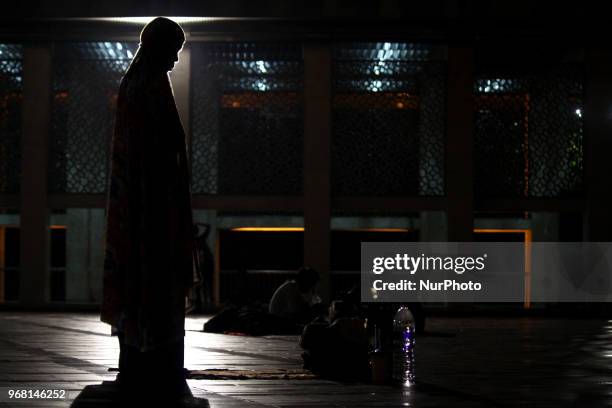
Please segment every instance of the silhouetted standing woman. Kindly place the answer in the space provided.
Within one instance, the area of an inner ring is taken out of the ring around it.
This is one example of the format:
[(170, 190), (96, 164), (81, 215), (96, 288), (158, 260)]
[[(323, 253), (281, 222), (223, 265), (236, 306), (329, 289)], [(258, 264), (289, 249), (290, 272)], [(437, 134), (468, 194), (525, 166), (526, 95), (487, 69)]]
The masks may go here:
[(112, 153), (110, 181), (108, 190), (103, 302), (101, 320), (112, 325), (117, 331), (120, 343), (119, 384), (136, 392), (144, 384), (158, 396), (176, 396), (188, 389), (184, 377), (184, 319), (185, 295), (193, 283), (193, 249), (191, 195), (184, 133), (176, 108), (168, 74), (173, 68), (185, 40), (184, 33), (178, 24), (166, 18), (156, 18), (143, 28), (140, 38), (140, 47), (121, 82), (118, 98), (114, 136), (112, 140)]

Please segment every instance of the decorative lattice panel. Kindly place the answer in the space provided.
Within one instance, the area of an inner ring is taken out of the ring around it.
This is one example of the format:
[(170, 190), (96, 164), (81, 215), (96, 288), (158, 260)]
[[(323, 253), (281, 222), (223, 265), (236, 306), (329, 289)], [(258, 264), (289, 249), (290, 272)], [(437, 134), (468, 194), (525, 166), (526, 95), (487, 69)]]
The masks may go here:
[(221, 194), (300, 194), (302, 190), (303, 122), (302, 80), (303, 76), (303, 65), (300, 46), (296, 44), (208, 43), (192, 45), (192, 189), (194, 193)]
[(580, 66), (564, 65), (544, 74), (502, 78), (488, 77), (478, 78), (475, 85), (475, 194), (486, 197), (559, 197), (580, 195), (583, 187), (583, 126), (582, 115), (583, 75)]
[(21, 170), (21, 129), (22, 117), (21, 113), (22, 99), (22, 46), (15, 44), (0, 44), (0, 193), (18, 193)]
[(126, 70), (137, 48), (136, 43), (101, 42), (57, 43), (54, 55), (52, 117), (49, 151), (49, 191), (54, 192), (77, 193), (101, 193), (105, 191), (108, 168), (108, 155), (113, 127), (116, 98), (121, 78)]
[(333, 103), (332, 186), (334, 195), (382, 195), (395, 196), (418, 195), (435, 196), (444, 194), (445, 75), (444, 50), (423, 45), (400, 43), (353, 43), (337, 45), (334, 49), (333, 72)]

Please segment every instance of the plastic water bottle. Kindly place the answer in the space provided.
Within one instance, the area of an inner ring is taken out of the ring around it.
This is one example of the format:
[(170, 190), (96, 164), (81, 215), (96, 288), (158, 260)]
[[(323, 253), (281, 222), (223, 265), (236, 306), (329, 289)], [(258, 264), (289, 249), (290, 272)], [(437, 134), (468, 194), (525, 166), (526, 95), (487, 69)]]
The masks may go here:
[(393, 354), (392, 378), (394, 382), (406, 385), (410, 385), (414, 383), (415, 379), (415, 375), (414, 371), (415, 365), (414, 357), (415, 339), (415, 321), (413, 315), (407, 307), (403, 306), (398, 309), (393, 320), (393, 341), (392, 345), (393, 349)]

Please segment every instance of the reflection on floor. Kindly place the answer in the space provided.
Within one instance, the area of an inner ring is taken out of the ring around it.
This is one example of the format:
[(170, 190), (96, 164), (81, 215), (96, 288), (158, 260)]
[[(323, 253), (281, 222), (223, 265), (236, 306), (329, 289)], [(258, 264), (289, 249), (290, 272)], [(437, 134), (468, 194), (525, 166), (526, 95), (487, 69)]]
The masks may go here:
[[(509, 318), (445, 318), (428, 321), (429, 334), (417, 338), (417, 384), (409, 389), (363, 384), (346, 384), (319, 379), (297, 380), (188, 380), (193, 395), (207, 400), (211, 407), (317, 407), (321, 406), (380, 407), (398, 406), (431, 407), (512, 407), (516, 406), (553, 407), (593, 407), (612, 406), (612, 322), (600, 320), (576, 320)], [(116, 366), (118, 347), (116, 338), (109, 336), (109, 327), (99, 321), (96, 314), (68, 314), (0, 312), (0, 407), (67, 407), (87, 386), (113, 380), (116, 374), (108, 369)], [(191, 370), (218, 369), (296, 369), (302, 366), (296, 337), (248, 337), (199, 333), (205, 318), (188, 318), (186, 340), (186, 367)], [(8, 389), (32, 387), (66, 389), (68, 398), (64, 401), (12, 401), (7, 398)]]

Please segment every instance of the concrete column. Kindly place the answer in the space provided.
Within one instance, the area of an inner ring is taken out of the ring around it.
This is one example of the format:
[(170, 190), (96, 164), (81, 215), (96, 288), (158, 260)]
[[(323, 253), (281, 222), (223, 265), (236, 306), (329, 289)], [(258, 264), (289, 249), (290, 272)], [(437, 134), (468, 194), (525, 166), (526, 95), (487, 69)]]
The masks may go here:
[(89, 209), (89, 223), (88, 240), (89, 244), (88, 275), (89, 277), (87, 302), (101, 303), (102, 298), (103, 269), (104, 259), (104, 239), (105, 217), (105, 209), (99, 208)]
[(447, 240), (448, 234), (448, 230), (446, 213), (439, 211), (424, 211), (420, 213), (419, 239), (422, 242), (443, 242)]
[(94, 208), (89, 209), (71, 208), (66, 211), (65, 223), (67, 231), (66, 240), (66, 302), (79, 303), (101, 302), (102, 287), (104, 216), (104, 209)]
[(609, 156), (612, 149), (612, 54), (606, 46), (594, 46), (587, 51), (586, 72), (585, 100), (583, 112), (585, 131), (585, 139), (584, 150), (586, 201), (585, 236), (587, 241), (612, 241), (612, 215), (610, 211), (612, 207), (612, 189), (610, 185), (609, 176), (612, 172), (612, 161)]
[(304, 45), (304, 193), (304, 263), (318, 270), (321, 275), (321, 280), (319, 284), (319, 291), (323, 301), (329, 300), (331, 294), (330, 275), (330, 245), (331, 191), (330, 182), (331, 138), (331, 53), (329, 44), (309, 43)]
[[(219, 228), (219, 221), (216, 210), (208, 210), (198, 209), (193, 211), (194, 223), (205, 223), (210, 225), (210, 230), (207, 241), (209, 247), (214, 256), (215, 264), (212, 279), (212, 287), (204, 289), (209, 292), (212, 298), (212, 302), (214, 306), (220, 306), (220, 274), (219, 251), (219, 238), (218, 234)], [(204, 281), (206, 284), (206, 277), (204, 277)]]
[(535, 242), (554, 242), (559, 241), (559, 214), (552, 212), (533, 212), (531, 215), (531, 220), (532, 240)]
[(49, 298), (49, 214), (47, 204), (47, 151), (50, 120), (52, 77), (52, 53), (51, 46), (47, 44), (29, 44), (24, 47), (23, 62), (23, 122), (22, 145), (22, 168), (20, 222), (21, 267), (20, 282), (20, 302), (27, 306), (37, 306), (46, 303)]
[(82, 303), (88, 300), (89, 275), (88, 266), (88, 262), (90, 246), (89, 239), (89, 209), (75, 209), (71, 208), (66, 210), (66, 302)]
[(473, 211), (474, 207), (473, 164), (473, 156), (474, 80), (473, 66), (474, 62), (473, 49), (468, 47), (450, 46), (448, 52), (447, 107), (446, 170), (446, 181), (448, 236), (448, 241), (473, 241)]
[(0, 304), (5, 302), (5, 270), (4, 272), (5, 264), (5, 227), (0, 225)]

